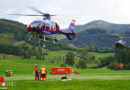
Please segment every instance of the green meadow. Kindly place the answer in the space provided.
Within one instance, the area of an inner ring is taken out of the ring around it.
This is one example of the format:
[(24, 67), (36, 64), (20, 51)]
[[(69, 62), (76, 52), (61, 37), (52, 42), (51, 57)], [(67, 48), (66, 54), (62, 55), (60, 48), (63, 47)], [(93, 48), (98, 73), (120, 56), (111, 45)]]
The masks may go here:
[[(34, 59), (22, 59), (19, 57), (11, 55), (8, 55), (6, 58), (8, 59), (0, 59), (0, 76), (4, 76), (5, 80), (5, 81), (7, 84), (7, 89), (10, 90), (51, 90), (116, 90), (114, 89), (121, 90), (128, 90), (130, 89), (129, 84), (130, 86), (130, 70), (111, 70), (106, 67), (101, 68), (97, 69), (89, 69), (91, 68), (83, 69), (77, 69), (77, 71), (81, 74), (75, 75), (77, 74), (67, 75), (50, 75), (51, 68), (54, 67), (60, 67), (60, 65), (56, 63), (52, 63), (47, 61)], [(34, 66), (35, 64), (39, 64), (38, 65), (39, 70), (41, 67), (41, 65), (45, 65), (47, 70), (47, 80), (45, 81), (35, 81), (33, 76)], [(44, 58), (58, 57), (66, 54), (69, 51), (62, 51), (54, 52), (56, 51), (52, 51)], [(113, 53), (102, 53), (88, 52), (91, 54), (96, 56), (96, 58), (113, 55)], [(13, 77), (5, 77), (5, 70), (13, 70)], [(68, 79), (72, 79), (69, 81), (62, 81), (60, 80), (62, 76), (67, 76)], [(66, 67), (71, 67), (74, 69), (76, 69), (75, 65), (73, 66), (68, 66)], [(12, 86), (8, 83), (13, 83), (13, 85)], [(1, 54), (0, 56), (2, 56)]]

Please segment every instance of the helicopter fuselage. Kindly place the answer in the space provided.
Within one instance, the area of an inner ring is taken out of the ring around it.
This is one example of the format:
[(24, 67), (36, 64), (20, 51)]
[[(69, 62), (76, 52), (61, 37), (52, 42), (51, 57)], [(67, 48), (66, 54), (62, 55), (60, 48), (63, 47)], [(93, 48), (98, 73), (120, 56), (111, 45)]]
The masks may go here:
[(31, 23), (28, 27), (28, 31), (31, 32), (36, 32), (42, 34), (52, 35), (58, 33), (59, 29), (59, 25), (56, 24), (58, 23), (53, 22), (49, 22), (39, 21), (35, 21)]

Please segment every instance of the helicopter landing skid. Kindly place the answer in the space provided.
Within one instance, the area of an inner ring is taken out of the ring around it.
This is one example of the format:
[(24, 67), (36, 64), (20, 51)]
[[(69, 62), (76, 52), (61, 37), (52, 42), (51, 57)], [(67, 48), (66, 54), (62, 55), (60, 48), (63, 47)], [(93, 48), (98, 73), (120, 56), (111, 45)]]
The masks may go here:
[(56, 38), (43, 36), (44, 37), (39, 40), (45, 42), (56, 44), (57, 44), (58, 40)]
[(40, 43), (43, 42), (45, 43), (41, 45), (43, 46), (41, 47), (45, 48), (46, 47), (45, 42), (48, 43), (57, 44), (58, 40), (55, 38), (51, 36), (52, 37), (44, 36), (46, 35), (42, 36), (43, 37), (39, 39)]
[[(45, 49), (46, 44), (45, 46), (45, 42), (48, 43), (57, 44), (58, 41), (55, 37), (51, 36), (38, 34), (33, 32), (34, 33), (30, 32), (26, 32), (27, 35), (25, 36), (25, 40), (30, 41), (32, 40), (34, 43), (35, 41), (40, 44), (43, 42), (44, 42), (43, 46)], [(32, 39), (32, 36), (36, 37), (34, 38), (39, 40), (37, 40), (37, 41)]]

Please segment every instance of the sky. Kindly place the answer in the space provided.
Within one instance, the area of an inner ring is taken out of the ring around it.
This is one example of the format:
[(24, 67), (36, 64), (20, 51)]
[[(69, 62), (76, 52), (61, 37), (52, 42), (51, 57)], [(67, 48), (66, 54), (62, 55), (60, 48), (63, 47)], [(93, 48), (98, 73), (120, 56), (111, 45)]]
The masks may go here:
[(82, 25), (95, 20), (104, 20), (112, 23), (123, 24), (130, 24), (130, 0), (1, 0), (0, 7), (0, 19), (8, 19), (18, 21), (28, 25), (30, 23), (35, 20), (42, 19), (42, 17), (36, 17), (18, 16), (12, 16), (7, 14), (38, 14), (38, 13), (26, 7), (34, 7), (45, 13), (56, 14), (57, 16), (52, 17), (52, 20), (56, 22), (60, 25), (60, 28), (66, 28), (68, 27), (70, 22), (72, 19), (76, 20), (76, 24), (78, 25)]

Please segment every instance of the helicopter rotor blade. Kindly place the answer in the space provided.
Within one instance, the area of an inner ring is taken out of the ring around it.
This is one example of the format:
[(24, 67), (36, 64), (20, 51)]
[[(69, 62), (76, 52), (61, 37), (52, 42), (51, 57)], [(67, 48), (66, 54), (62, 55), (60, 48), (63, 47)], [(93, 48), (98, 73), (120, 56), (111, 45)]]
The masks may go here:
[(52, 16), (58, 16), (56, 15), (49, 15)]
[[(33, 10), (43, 15), (43, 16), (47, 13), (44, 13), (37, 9), (33, 7), (28, 7), (28, 8)], [(48, 14), (51, 16), (55, 16), (57, 15), (52, 15)]]
[(25, 16), (45, 16), (43, 17), (52, 16), (57, 16), (55, 15), (51, 15), (47, 13), (44, 13), (37, 9), (33, 7), (28, 7), (28, 8), (33, 10), (41, 14), (41, 15), (28, 14), (9, 14), (7, 15), (12, 15)]
[(7, 15), (12, 15), (23, 16), (44, 16), (42, 15), (37, 15), (25, 14), (9, 14)]
[(37, 9), (33, 7), (28, 7), (28, 8), (33, 10), (43, 15), (44, 15), (44, 13)]

